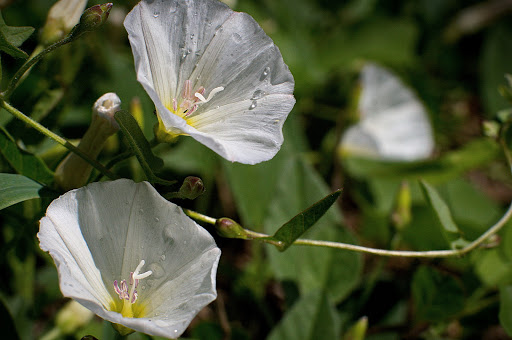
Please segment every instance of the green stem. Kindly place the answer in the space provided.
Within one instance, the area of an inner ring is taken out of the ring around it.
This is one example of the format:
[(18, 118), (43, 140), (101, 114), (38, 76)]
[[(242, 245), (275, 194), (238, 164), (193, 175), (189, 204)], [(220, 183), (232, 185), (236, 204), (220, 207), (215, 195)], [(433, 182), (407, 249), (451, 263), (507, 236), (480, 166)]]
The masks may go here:
[(63, 146), (83, 159), (103, 174), (111, 179), (116, 179), (119, 177), (113, 173), (106, 168), (101, 164), (95, 160), (90, 158), (90, 157), (65, 139), (59, 136), (24, 114), (20, 111), (5, 101), (0, 99), (0, 106), (5, 109), (14, 116), (37, 130), (46, 136), (52, 139)]
[[(331, 248), (354, 251), (382, 256), (395, 257), (433, 258), (448, 257), (454, 257), (461, 256), (473, 250), (481, 245), (491, 236), (497, 233), (508, 221), (512, 216), (512, 203), (506, 212), (498, 222), (491, 227), (483, 234), (465, 247), (460, 249), (450, 250), (418, 251), (387, 250), (367, 247), (330, 241), (325, 241), (306, 239), (297, 239), (292, 245), (301, 245), (321, 247)], [(244, 228), (247, 236), (251, 239), (257, 240), (277, 246), (279, 242), (272, 239), (270, 235), (256, 232)], [(215, 225), (216, 219), (184, 208), (185, 213), (192, 218), (214, 225)]]
[(23, 76), (30, 68), (47, 54), (53, 51), (59, 47), (70, 42), (75, 39), (69, 36), (49, 46), (43, 50), (40, 53), (26, 61), (15, 74), (9, 83), (6, 89), (2, 94), (3, 100), (8, 100), (12, 93), (16, 88), (19, 82)]

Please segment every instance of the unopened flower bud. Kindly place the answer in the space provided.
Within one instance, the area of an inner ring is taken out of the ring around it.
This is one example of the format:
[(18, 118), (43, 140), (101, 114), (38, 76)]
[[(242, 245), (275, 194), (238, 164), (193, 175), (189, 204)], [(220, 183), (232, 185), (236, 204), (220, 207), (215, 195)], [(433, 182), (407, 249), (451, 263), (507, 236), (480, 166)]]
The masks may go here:
[(62, 335), (69, 335), (74, 333), (80, 328), (86, 325), (92, 318), (94, 314), (88, 309), (84, 307), (79, 303), (73, 300), (71, 300), (57, 313), (56, 318), (56, 325)]
[(192, 200), (203, 194), (205, 190), (204, 185), (201, 179), (197, 177), (191, 176), (187, 176), (183, 182), (178, 194), (180, 198), (183, 198)]
[(87, 3), (87, 0), (58, 0), (51, 8), (48, 14), (46, 22), (41, 32), (41, 42), (45, 45), (49, 45), (64, 38), (79, 21), (82, 14)]
[[(118, 96), (114, 93), (107, 93), (99, 98), (94, 104), (91, 124), (81, 140), (78, 148), (92, 159), (96, 159), (103, 148), (105, 143), (108, 138), (119, 130), (119, 126), (114, 118), (114, 114), (120, 110), (121, 102)], [(92, 170), (92, 166), (76, 154), (70, 153), (59, 165), (56, 170), (54, 176), (56, 184), (62, 189), (66, 191), (83, 186), (87, 183)]]
[(106, 22), (111, 9), (113, 5), (112, 3), (105, 3), (107, 4), (96, 5), (89, 8), (85, 10), (81, 17), (79, 22), (73, 29), (70, 34), (74, 39), (86, 32), (93, 31), (97, 29)]
[(216, 230), (219, 235), (224, 237), (229, 238), (250, 239), (249, 238), (245, 229), (236, 222), (228, 218), (221, 218), (217, 219), (215, 224)]

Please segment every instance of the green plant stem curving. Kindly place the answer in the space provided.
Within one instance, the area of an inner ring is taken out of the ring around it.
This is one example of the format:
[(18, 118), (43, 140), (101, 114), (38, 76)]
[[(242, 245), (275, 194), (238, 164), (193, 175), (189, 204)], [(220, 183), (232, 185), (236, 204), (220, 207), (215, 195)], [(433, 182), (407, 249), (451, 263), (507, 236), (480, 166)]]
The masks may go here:
[[(503, 216), (483, 234), (463, 248), (450, 250), (414, 251), (389, 250), (367, 247), (337, 242), (306, 239), (297, 239), (292, 245), (312, 246), (339, 249), (371, 254), (381, 256), (394, 257), (427, 258), (458, 257), (466, 254), (479, 247), (488, 239), (502, 229), (505, 224), (512, 218), (512, 202)], [(246, 234), (250, 239), (257, 240), (277, 246), (276, 241), (269, 235), (252, 231), (244, 228)], [(185, 213), (192, 218), (210, 224), (215, 225), (216, 219), (184, 208)], [(512, 156), (505, 143), (501, 141), (502, 146), (509, 165), (512, 171)]]
[(49, 130), (39, 123), (33, 120), (11, 105), (4, 100), (0, 98), (0, 106), (16, 117), (40, 132), (46, 136), (52, 139), (80, 157), (103, 174), (104, 175), (111, 179), (116, 179), (119, 177), (113, 173), (98, 162), (90, 157), (65, 139), (56, 134)]
[(42, 50), (41, 52), (28, 60), (21, 66), (10, 81), (6, 89), (2, 94), (3, 100), (8, 100), (12, 93), (16, 88), (19, 82), (22, 78), (25, 73), (36, 63), (40, 60), (47, 54), (53, 51), (59, 47), (71, 42), (76, 38), (69, 36), (59, 41), (58, 41)]

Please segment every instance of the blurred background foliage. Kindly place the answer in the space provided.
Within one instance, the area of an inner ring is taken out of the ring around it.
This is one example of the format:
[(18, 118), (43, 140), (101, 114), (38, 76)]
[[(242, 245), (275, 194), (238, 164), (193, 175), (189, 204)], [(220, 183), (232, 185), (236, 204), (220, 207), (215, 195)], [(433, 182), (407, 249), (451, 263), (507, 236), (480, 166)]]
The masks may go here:
[[(231, 0), (228, 5), (253, 16), (278, 45), (295, 78), (297, 102), (285, 125), (285, 143), (275, 159), (253, 167), (227, 162), (191, 138), (183, 137), (174, 145), (159, 145), (154, 152), (166, 161), (160, 177), (180, 180), (191, 174), (203, 178), (207, 192), (195, 201), (175, 201), (181, 205), (214, 217), (228, 216), (255, 231), (271, 233), (297, 213), (335, 189), (343, 187), (342, 199), (306, 234), (308, 238), (346, 242), (389, 249), (433, 250), (450, 248), (438, 218), (421, 191), (418, 179), (426, 179), (434, 186), (451, 211), (452, 217), (466, 239), (474, 240), (499, 218), (512, 198), (512, 183), (509, 170), (496, 142), (483, 136), (482, 123), (511, 106), (497, 91), (505, 83), (505, 73), (512, 73), (512, 1), (503, 0), (477, 1), (440, 0), (394, 1), (362, 0)], [(215, 237), (223, 252), (218, 273), (218, 299), (198, 315), (184, 336), (193, 339), (414, 339), (506, 339), (512, 332), (512, 226), (507, 227), (483, 248), (461, 258), (445, 259), (380, 258), (346, 251), (295, 246), (282, 253), (267, 244)], [(155, 121), (153, 105), (136, 79), (132, 55), (122, 21), (137, 1), (120, 1), (115, 3), (106, 25), (49, 55), (37, 65), (12, 96), (13, 105), (67, 139), (79, 140), (89, 125), (92, 103), (105, 92), (115, 92), (137, 118), (147, 138), (151, 140)], [(418, 164), (390, 163), (349, 157), (341, 160), (336, 149), (343, 131), (358, 119), (354, 104), (359, 72), (365, 61), (377, 62), (398, 74), (418, 95), (427, 108), (434, 129), (436, 148), (430, 160)], [(8, 338), (37, 339), (53, 329), (58, 311), (66, 302), (60, 293), (56, 269), (49, 257), (38, 248), (36, 236), (39, 221), (51, 199), (61, 193), (49, 192), (48, 198), (26, 201), (0, 211), (1, 318), (16, 327), (2, 327)], [(0, 0), (2, 15), (9, 26), (35, 26), (36, 32), (21, 46), (29, 55), (38, 45), (39, 34), (53, 1), (47, 0)], [(39, 156), (52, 171), (67, 151), (1, 110), (0, 123), (21, 148)], [(114, 330), (97, 318), (62, 338), (74, 339), (90, 333), (100, 339), (114, 339)], [(128, 159), (114, 166), (115, 172), (138, 181), (146, 179), (136, 159)], [(104, 163), (128, 148), (119, 134), (111, 138), (100, 159)], [(3, 87), (23, 61), (1, 54)], [(401, 223), (398, 196), (405, 191), (410, 195), (410, 218)], [(19, 172), (2, 155), (0, 159), (0, 172)], [(128, 339), (145, 339), (150, 337), (134, 333)], [(41, 181), (24, 170), (23, 175)], [(88, 7), (100, 2), (88, 1)]]

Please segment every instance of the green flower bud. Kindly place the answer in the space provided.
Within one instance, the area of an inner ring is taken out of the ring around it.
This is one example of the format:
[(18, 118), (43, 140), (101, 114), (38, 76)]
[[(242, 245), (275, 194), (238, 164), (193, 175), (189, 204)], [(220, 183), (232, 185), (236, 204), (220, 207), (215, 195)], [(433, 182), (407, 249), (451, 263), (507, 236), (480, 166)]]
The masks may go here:
[(230, 238), (249, 239), (248, 235), (244, 228), (234, 221), (228, 218), (221, 218), (216, 220), (215, 226), (218, 234), (223, 237)]
[[(114, 93), (107, 93), (98, 99), (93, 106), (93, 114), (91, 124), (77, 147), (91, 158), (95, 160), (103, 148), (105, 143), (109, 137), (119, 130), (119, 126), (114, 118), (114, 113), (120, 110), (121, 102), (118, 96)], [(55, 182), (58, 187), (66, 191), (83, 186), (87, 183), (92, 170), (92, 166), (76, 154), (70, 153), (59, 165), (56, 170), (54, 176)]]
[(107, 18), (113, 5), (112, 3), (105, 3), (107, 4), (97, 5), (93, 6), (85, 10), (81, 17), (79, 23), (71, 30), (70, 37), (76, 38), (83, 34), (83, 33), (96, 30), (102, 25), (106, 22)]
[(191, 176), (185, 177), (185, 179), (178, 193), (178, 197), (192, 200), (203, 194), (205, 190), (204, 185), (201, 179), (197, 177)]

